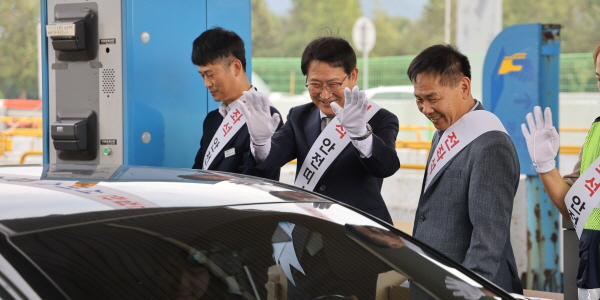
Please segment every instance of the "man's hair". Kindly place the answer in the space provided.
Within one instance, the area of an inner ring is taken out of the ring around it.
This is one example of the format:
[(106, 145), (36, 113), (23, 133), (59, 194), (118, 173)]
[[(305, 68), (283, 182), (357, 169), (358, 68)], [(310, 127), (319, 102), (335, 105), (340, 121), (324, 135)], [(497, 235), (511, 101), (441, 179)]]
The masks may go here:
[(593, 53), (594, 65), (595, 67), (596, 65), (597, 59), (600, 54), (600, 43), (598, 43)]
[(301, 62), (301, 68), (303, 75), (307, 76), (309, 66), (311, 61), (314, 60), (322, 61), (327, 63), (332, 67), (343, 67), (345, 74), (350, 74), (356, 67), (357, 58), (354, 50), (346, 40), (338, 36), (324, 36), (315, 39), (307, 45), (302, 55)]
[(246, 62), (244, 44), (243, 40), (235, 32), (219, 27), (215, 27), (205, 31), (197, 38), (193, 41), (192, 60), (193, 64), (199, 66), (203, 66), (214, 63), (222, 59), (224, 64), (227, 69), (233, 60), (234, 59), (238, 59), (241, 61), (244, 71), (246, 71)]
[(467, 77), (471, 80), (471, 68), (468, 58), (457, 50), (455, 46), (448, 44), (439, 44), (427, 48), (417, 55), (411, 62), (407, 71), (407, 74), (411, 82), (415, 83), (416, 79), (419, 74), (429, 74), (435, 76), (440, 75), (440, 84), (444, 86), (456, 86), (462, 77)]

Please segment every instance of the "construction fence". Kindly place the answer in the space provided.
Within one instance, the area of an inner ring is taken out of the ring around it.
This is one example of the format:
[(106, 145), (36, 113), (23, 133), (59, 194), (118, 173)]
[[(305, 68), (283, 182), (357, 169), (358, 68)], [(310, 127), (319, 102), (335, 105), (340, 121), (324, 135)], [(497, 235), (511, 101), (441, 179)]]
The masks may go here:
[[(274, 92), (294, 94), (301, 94), (305, 89), (305, 78), (302, 74), (300, 67), (301, 59), (297, 58), (252, 58), (253, 71), (259, 75)], [(598, 92), (597, 81), (595, 77), (593, 59), (591, 53), (569, 53), (560, 55), (560, 92)], [(383, 86), (412, 85), (405, 73), (410, 63), (415, 56), (372, 57), (368, 59), (369, 77), (369, 87)], [(361, 69), (363, 65), (362, 58), (358, 58), (357, 68)]]

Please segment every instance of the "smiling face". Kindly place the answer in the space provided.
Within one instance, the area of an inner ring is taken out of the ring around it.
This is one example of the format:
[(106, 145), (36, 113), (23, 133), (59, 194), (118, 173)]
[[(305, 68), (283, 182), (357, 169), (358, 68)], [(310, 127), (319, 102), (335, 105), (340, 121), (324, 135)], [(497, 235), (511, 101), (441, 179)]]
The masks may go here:
[[(358, 69), (354, 69), (350, 74), (345, 74), (343, 67), (332, 67), (326, 62), (316, 60), (312, 60), (309, 65), (307, 76), (307, 84), (312, 84), (321, 85), (322, 89), (317, 93), (310, 93), (310, 96), (313, 102), (323, 113), (329, 117), (334, 117), (335, 115), (330, 103), (335, 102), (343, 108), (345, 102), (344, 95), (344, 88), (348, 87), (351, 89), (355, 86), (358, 74)], [(332, 93), (326, 89), (326, 85), (332, 83), (341, 83), (339, 91)]]
[(470, 91), (470, 79), (467, 77), (462, 77), (456, 87), (443, 85), (439, 83), (440, 76), (427, 73), (422, 73), (417, 75), (416, 79), (413, 84), (416, 101), (418, 108), (433, 124), (436, 129), (440, 130), (444, 130), (453, 124), (469, 111), (475, 105), (475, 101), (472, 97)]

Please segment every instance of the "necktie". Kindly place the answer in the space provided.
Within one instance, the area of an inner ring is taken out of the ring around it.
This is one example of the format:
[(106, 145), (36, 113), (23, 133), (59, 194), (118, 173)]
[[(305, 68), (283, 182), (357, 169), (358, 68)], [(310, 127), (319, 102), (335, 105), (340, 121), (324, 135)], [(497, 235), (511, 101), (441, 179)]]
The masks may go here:
[(321, 131), (323, 131), (325, 129), (332, 119), (331, 117), (324, 117), (322, 118), (321, 127)]

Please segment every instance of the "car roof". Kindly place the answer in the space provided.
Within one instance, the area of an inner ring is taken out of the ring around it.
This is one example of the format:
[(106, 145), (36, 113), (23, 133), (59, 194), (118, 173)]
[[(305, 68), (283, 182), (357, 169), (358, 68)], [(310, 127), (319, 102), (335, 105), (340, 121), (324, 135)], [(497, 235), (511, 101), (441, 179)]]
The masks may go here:
[(328, 198), (285, 184), (255, 177), (232, 173), (200, 170), (157, 167), (127, 166), (68, 165), (45, 165), (41, 166), (26, 166), (0, 167), (0, 220), (37, 217), (58, 214), (71, 214), (123, 209), (185, 207), (213, 207), (286, 202), (330, 202)]

